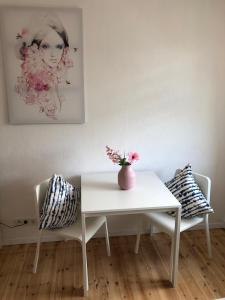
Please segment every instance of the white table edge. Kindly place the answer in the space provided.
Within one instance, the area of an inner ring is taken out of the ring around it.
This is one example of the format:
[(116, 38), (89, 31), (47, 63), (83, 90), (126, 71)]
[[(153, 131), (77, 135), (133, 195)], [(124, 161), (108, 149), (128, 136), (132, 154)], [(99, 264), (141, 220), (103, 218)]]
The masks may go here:
[(120, 209), (112, 211), (110, 210), (102, 210), (101, 212), (97, 211), (81, 211), (81, 214), (86, 216), (87, 217), (97, 216), (106, 215), (125, 215), (140, 214), (145, 213), (149, 211), (154, 212), (161, 212), (176, 211), (180, 206), (181, 208), (181, 204), (178, 203), (177, 206), (171, 206), (160, 208), (153, 208), (149, 207), (138, 209), (129, 210), (129, 211)]

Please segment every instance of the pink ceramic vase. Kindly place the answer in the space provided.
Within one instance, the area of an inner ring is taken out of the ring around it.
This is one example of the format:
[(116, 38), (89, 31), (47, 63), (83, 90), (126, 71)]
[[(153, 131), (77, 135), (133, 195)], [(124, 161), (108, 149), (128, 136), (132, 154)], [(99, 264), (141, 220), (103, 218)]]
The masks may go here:
[(124, 190), (128, 190), (134, 187), (136, 183), (136, 177), (135, 173), (131, 167), (131, 165), (124, 165), (126, 166), (122, 166), (122, 167), (118, 174), (118, 183), (120, 187), (120, 189)]

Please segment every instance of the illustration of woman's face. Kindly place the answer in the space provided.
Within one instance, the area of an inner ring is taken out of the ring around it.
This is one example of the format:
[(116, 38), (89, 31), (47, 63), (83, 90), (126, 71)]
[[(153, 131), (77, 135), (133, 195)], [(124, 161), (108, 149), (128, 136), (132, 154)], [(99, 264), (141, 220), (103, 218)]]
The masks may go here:
[(48, 65), (53, 68), (57, 66), (61, 59), (63, 53), (64, 47), (64, 43), (61, 37), (52, 29), (51, 28), (45, 37), (42, 41), (40, 45), (40, 49), (42, 52), (42, 58), (44, 62)]

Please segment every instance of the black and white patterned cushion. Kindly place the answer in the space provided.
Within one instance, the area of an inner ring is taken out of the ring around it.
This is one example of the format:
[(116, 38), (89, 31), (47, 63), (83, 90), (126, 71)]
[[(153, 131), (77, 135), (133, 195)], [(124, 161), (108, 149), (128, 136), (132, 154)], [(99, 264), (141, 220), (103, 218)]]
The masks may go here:
[[(192, 173), (191, 165), (189, 164), (182, 170), (178, 171), (173, 179), (165, 183), (167, 187), (173, 194), (182, 205), (181, 218), (188, 218), (201, 215), (203, 214), (212, 213), (213, 209), (211, 208), (196, 182)], [(171, 215), (175, 215), (175, 213), (170, 213)]]
[(49, 184), (45, 199), (42, 206), (40, 213), (40, 229), (54, 229), (66, 227), (73, 224), (75, 222), (78, 215), (79, 205), (75, 190), (75, 188), (69, 183), (60, 175), (53, 175), (49, 182)]

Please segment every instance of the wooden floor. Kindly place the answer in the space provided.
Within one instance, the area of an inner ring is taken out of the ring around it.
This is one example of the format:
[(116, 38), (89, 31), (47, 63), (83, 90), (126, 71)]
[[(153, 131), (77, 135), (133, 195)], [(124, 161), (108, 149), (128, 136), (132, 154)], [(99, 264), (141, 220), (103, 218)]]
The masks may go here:
[[(135, 255), (133, 251), (135, 242), (135, 236), (123, 237), (114, 237), (110, 239), (111, 244), (112, 256), (107, 258), (104, 238), (91, 239), (87, 246), (90, 289), (88, 299), (100, 300), (107, 299), (123, 300), (168, 299), (213, 299), (225, 297), (225, 229), (220, 229), (211, 230), (213, 253), (213, 259), (209, 260), (207, 256), (204, 231), (190, 231), (181, 234), (178, 285), (176, 289), (172, 288), (169, 280), (170, 239), (164, 234), (157, 234), (151, 239), (146, 235), (142, 237), (139, 255)], [(0, 299), (18, 300), (25, 299), (83, 299), (82, 278), (82, 259), (80, 245), (74, 241), (67, 242), (56, 242), (46, 243), (42, 245), (37, 275), (32, 274), (32, 266), (35, 250), (35, 244), (5, 246), (0, 251)]]

